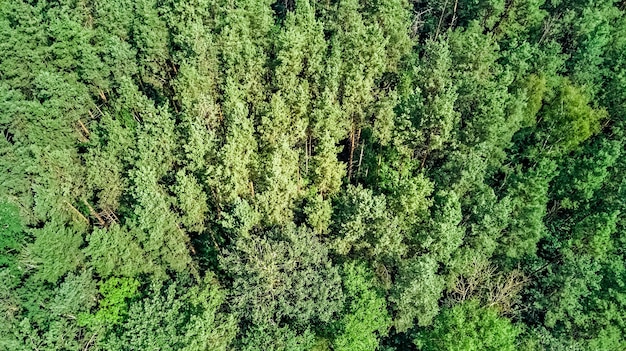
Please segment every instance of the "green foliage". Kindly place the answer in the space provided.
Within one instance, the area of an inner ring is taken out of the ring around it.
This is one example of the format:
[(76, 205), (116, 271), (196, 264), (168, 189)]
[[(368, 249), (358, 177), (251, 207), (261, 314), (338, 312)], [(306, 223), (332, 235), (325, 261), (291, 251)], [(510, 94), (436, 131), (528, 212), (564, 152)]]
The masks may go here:
[[(184, 300), (177, 300), (175, 286), (172, 286), (162, 293), (158, 287), (151, 287), (149, 291), (151, 297), (133, 302), (126, 310), (127, 317), (124, 323), (107, 323), (111, 325), (119, 324), (123, 329), (121, 335), (112, 334), (100, 346), (109, 350), (140, 349), (158, 349), (165, 350), (182, 349), (184, 340), (180, 329), (185, 323), (185, 317), (182, 312)], [(97, 313), (105, 317), (106, 312), (111, 319), (111, 307), (102, 307)], [(93, 318), (98, 320), (98, 315)]]
[(211, 275), (206, 275), (202, 283), (189, 289), (181, 300), (189, 300), (192, 310), (192, 314), (189, 320), (190, 324), (185, 327), (185, 336), (186, 340), (183, 349), (188, 351), (213, 350), (228, 350), (230, 343), (234, 340), (238, 328), (237, 323), (237, 318), (232, 315), (228, 315), (224, 313), (222, 307), (226, 300), (226, 291), (220, 288), (215, 277)]
[(134, 299), (127, 311), (128, 316), (120, 328), (108, 335), (100, 345), (104, 349), (112, 350), (141, 349), (182, 350), (194, 351), (205, 350), (227, 350), (236, 333), (236, 320), (231, 316), (227, 316), (219, 310), (225, 299), (225, 295), (212, 276), (207, 276), (203, 281), (189, 289), (184, 280), (173, 283), (166, 288), (157, 282), (153, 283), (149, 290), (150, 294), (142, 299)]
[(321, 195), (332, 195), (338, 192), (342, 183), (342, 179), (346, 173), (346, 167), (344, 163), (340, 162), (337, 158), (337, 154), (341, 148), (336, 146), (334, 141), (329, 133), (324, 133), (320, 139), (319, 143), (316, 148), (316, 153), (312, 158), (311, 162), (312, 174), (312, 181)]
[(12, 265), (13, 261), (12, 257), (20, 247), (23, 236), (23, 225), (19, 213), (19, 208), (13, 204), (5, 200), (0, 200), (0, 263), (0, 267), (4, 267)]
[(533, 308), (532, 315), (536, 315), (540, 309), (544, 329), (538, 331), (550, 336), (542, 347), (553, 347), (550, 345), (570, 344), (580, 348), (606, 347), (610, 349), (618, 349), (624, 345), (624, 338), (617, 335), (623, 334), (623, 318), (617, 311), (623, 308), (624, 286), (623, 223), (618, 218), (623, 209), (623, 178), (621, 174), (623, 167), (623, 140), (618, 129), (617, 138), (605, 136), (587, 143), (571, 160), (565, 161), (567, 165), (561, 176), (555, 180), (552, 196), (554, 203), (553, 214), (547, 223), (548, 233), (538, 254), (543, 265), (538, 272), (538, 283), (531, 288)]
[(291, 351), (300, 351), (311, 350), (315, 342), (315, 338), (312, 332), (307, 329), (303, 332), (296, 332), (287, 326), (283, 327), (274, 327), (258, 326), (246, 333), (241, 342), (240, 349), (247, 351), (258, 351), (265, 350), (276, 351), (280, 350)]
[(546, 77), (542, 76), (531, 75), (528, 79), (526, 83), (527, 94), (526, 115), (529, 124), (534, 124), (536, 121), (536, 117), (541, 108), (543, 104), (543, 98), (546, 92), (547, 86)]
[[(114, 118), (106, 113), (100, 121), (98, 129), (93, 131), (91, 135), (91, 141), (95, 144), (84, 157), (87, 169), (86, 179), (93, 193), (97, 194), (99, 207), (115, 210), (119, 208), (121, 198), (128, 186), (127, 171), (128, 165), (127, 160), (128, 156), (125, 151), (135, 147), (135, 137), (133, 128), (126, 127), (121, 115)], [(134, 117), (129, 118), (135, 123)]]
[(438, 302), (444, 289), (444, 283), (442, 278), (436, 274), (438, 266), (436, 261), (432, 257), (426, 256), (420, 257), (402, 262), (400, 269), (399, 276), (393, 290), (390, 300), (395, 311), (394, 321), (394, 325), (398, 331), (403, 332), (407, 330), (413, 326), (415, 320), (417, 320), (417, 325), (422, 326), (428, 325), (437, 314), (439, 309)]
[(330, 201), (323, 199), (321, 195), (315, 195), (311, 194), (306, 200), (307, 202), (303, 209), (307, 224), (315, 231), (321, 234), (326, 233), (331, 223), (331, 218), (333, 210)]
[(36, 275), (40, 278), (49, 282), (54, 283), (64, 275), (75, 270), (83, 262), (83, 255), (80, 249), (83, 243), (83, 238), (80, 230), (70, 225), (57, 222), (49, 222), (41, 229), (36, 229), (32, 231), (32, 235), (36, 238), (33, 244), (28, 248), (36, 267), (39, 266)]
[(535, 168), (522, 175), (512, 175), (509, 197), (513, 199), (510, 222), (501, 239), (502, 247), (506, 247), (508, 252), (504, 253), (509, 257), (519, 257), (525, 254), (533, 254), (538, 241), (545, 236), (545, 226), (543, 221), (548, 203), (548, 193), (549, 183), (555, 174), (555, 163), (541, 160)]
[(431, 152), (441, 149), (452, 140), (452, 134), (459, 122), (459, 113), (453, 109), (457, 98), (456, 87), (453, 83), (451, 71), (452, 61), (448, 41), (436, 41), (428, 40), (424, 48), (423, 56), (416, 63), (412, 71), (404, 84), (406, 89), (414, 89), (404, 95), (410, 99), (402, 105), (406, 110), (400, 115), (403, 120), (398, 121), (398, 128), (401, 138), (398, 147), (410, 146), (420, 159), (425, 159)]
[(145, 272), (153, 272), (156, 267), (148, 260), (144, 251), (133, 239), (136, 235), (133, 231), (129, 231), (128, 228), (117, 225), (104, 229), (97, 229), (93, 231), (88, 239), (90, 243), (84, 252), (91, 258), (91, 264), (99, 275), (103, 277), (109, 277), (115, 274), (128, 277), (133, 277)]
[(420, 349), (625, 350), (625, 204), (626, 21), (624, 1), (532, 0), (387, 0), (371, 1), (75, 0), (48, 1), (0, 0), (0, 287), (0, 350), (401, 350), (414, 348), (413, 338)]
[(550, 99), (542, 114), (542, 121), (541, 126), (543, 130), (539, 135), (540, 140), (544, 140), (542, 148), (554, 148), (554, 152), (568, 152), (600, 130), (600, 122), (607, 117), (606, 111), (599, 109), (594, 109), (590, 104), (589, 97), (566, 80), (562, 82), (556, 93), (556, 96)]
[(391, 320), (386, 309), (386, 302), (383, 296), (376, 289), (373, 283), (374, 276), (361, 264), (349, 263), (344, 265), (343, 269), (346, 304), (346, 309), (341, 320), (337, 322), (339, 332), (333, 343), (333, 350), (354, 351), (375, 350), (378, 346), (380, 336), (386, 335), (391, 324)]
[(183, 214), (182, 217), (182, 223), (187, 230), (194, 232), (202, 232), (204, 229), (204, 224), (208, 210), (207, 199), (205, 194), (200, 186), (193, 176), (186, 175), (183, 171), (179, 171), (176, 175), (177, 184), (174, 189), (177, 196), (177, 204)]
[(85, 271), (75, 275), (70, 272), (55, 290), (48, 291), (41, 285), (33, 281), (27, 282), (20, 291), (20, 295), (10, 300), (3, 296), (3, 305), (9, 307), (12, 302), (14, 307), (6, 310), (6, 318), (0, 324), (0, 329), (2, 333), (0, 337), (0, 347), (13, 350), (30, 350), (34, 349), (47, 350), (70, 350), (80, 348), (87, 345), (92, 334), (86, 332), (85, 328), (78, 325), (77, 320), (91, 308), (95, 305), (97, 293), (96, 283), (93, 279), (91, 272)]
[(454, 108), (461, 114), (461, 128), (457, 129), (457, 137), (461, 143), (470, 146), (476, 146), (482, 143), (488, 148), (501, 146), (501, 142), (506, 141), (505, 136), (510, 135), (516, 130), (515, 121), (510, 119), (516, 116), (505, 114), (508, 97), (508, 91), (499, 87), (506, 86), (509, 78), (505, 68), (497, 63), (499, 57), (498, 46), (493, 40), (482, 34), (480, 27), (474, 23), (465, 30), (450, 33), (449, 45), (452, 56), (452, 63), (455, 68), (452, 80), (458, 80), (456, 92), (458, 96)]
[(418, 333), (415, 343), (419, 350), (429, 351), (436, 350), (516, 350), (516, 338), (521, 331), (507, 318), (499, 316), (496, 310), (479, 306), (475, 301), (468, 301), (462, 304), (442, 311), (435, 321), (432, 327)]
[(135, 185), (133, 193), (135, 199), (134, 216), (129, 222), (129, 228), (136, 238), (151, 261), (168, 268), (179, 272), (189, 268), (192, 263), (187, 246), (188, 236), (179, 226), (180, 218), (178, 214), (172, 210), (175, 198), (169, 195), (166, 190), (159, 182), (159, 172), (167, 172), (162, 163), (156, 163), (154, 159), (146, 160), (147, 165), (143, 165), (132, 171), (132, 176), (135, 180)]
[(310, 323), (329, 322), (335, 313), (342, 307), (343, 299), (338, 271), (328, 257), (327, 250), (312, 232), (306, 227), (296, 227), (292, 224), (283, 228), (278, 228), (262, 236), (254, 235), (239, 237), (222, 261), (222, 265), (234, 279), (231, 300), (231, 307), (255, 325), (280, 325), (288, 320), (297, 326), (305, 326)]
[(462, 243), (464, 234), (463, 229), (459, 225), (462, 219), (460, 203), (457, 195), (453, 192), (445, 192), (441, 191), (434, 195), (435, 202), (433, 205), (428, 223), (420, 227), (414, 238), (412, 238), (412, 242), (420, 251), (426, 250), (438, 261), (443, 262), (447, 262), (451, 255)]
[(100, 285), (99, 289), (102, 299), (99, 301), (97, 311), (92, 314), (84, 314), (80, 316), (79, 324), (87, 326), (95, 330), (102, 328), (112, 328), (122, 323), (129, 316), (129, 306), (132, 301), (139, 297), (139, 281), (132, 278), (119, 278), (113, 277), (105, 281)]
[(370, 189), (350, 186), (338, 200), (336, 216), (333, 220), (337, 226), (334, 233), (339, 236), (334, 240), (333, 247), (339, 254), (346, 255), (352, 252), (361, 252), (367, 256), (380, 260), (389, 259), (397, 259), (406, 251), (406, 247), (402, 241), (402, 236), (397, 220), (387, 208), (385, 197), (381, 195), (375, 196)]
[(224, 211), (223, 218), (220, 223), (226, 232), (235, 236), (248, 236), (250, 231), (258, 225), (260, 221), (260, 214), (245, 200), (238, 199), (232, 207), (231, 211), (225, 212)]

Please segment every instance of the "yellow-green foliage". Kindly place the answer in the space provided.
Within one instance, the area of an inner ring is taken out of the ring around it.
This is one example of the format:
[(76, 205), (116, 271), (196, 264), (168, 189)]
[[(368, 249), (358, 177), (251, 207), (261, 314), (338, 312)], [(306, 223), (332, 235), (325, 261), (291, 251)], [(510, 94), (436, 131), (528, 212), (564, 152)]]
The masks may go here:
[(261, 351), (362, 350), (626, 350), (625, 191), (626, 153), (626, 19), (623, 1), (535, 0), (236, 0), (0, 0), (0, 350), (224, 350)]

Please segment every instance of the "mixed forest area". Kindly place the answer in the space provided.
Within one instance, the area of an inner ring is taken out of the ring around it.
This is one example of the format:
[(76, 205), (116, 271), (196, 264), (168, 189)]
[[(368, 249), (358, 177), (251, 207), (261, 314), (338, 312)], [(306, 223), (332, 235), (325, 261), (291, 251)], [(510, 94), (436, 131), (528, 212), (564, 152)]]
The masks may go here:
[(626, 0), (0, 0), (0, 351), (51, 350), (435, 351), (580, 350), (623, 351), (626, 345)]

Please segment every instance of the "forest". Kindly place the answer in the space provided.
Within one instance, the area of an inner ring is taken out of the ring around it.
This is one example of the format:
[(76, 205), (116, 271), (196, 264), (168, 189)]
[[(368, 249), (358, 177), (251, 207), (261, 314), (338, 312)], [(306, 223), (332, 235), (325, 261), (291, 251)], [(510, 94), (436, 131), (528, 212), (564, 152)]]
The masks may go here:
[(528, 351), (626, 351), (626, 0), (0, 0), (0, 350), (283, 351)]

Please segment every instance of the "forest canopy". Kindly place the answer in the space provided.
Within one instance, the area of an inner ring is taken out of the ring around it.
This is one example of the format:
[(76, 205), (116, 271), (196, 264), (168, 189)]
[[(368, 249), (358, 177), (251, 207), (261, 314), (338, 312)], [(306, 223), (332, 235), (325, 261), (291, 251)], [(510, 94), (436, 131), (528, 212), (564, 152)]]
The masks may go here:
[(240, 350), (251, 351), (626, 350), (626, 61), (626, 2), (622, 0), (117, 0), (0, 0), (0, 350)]

